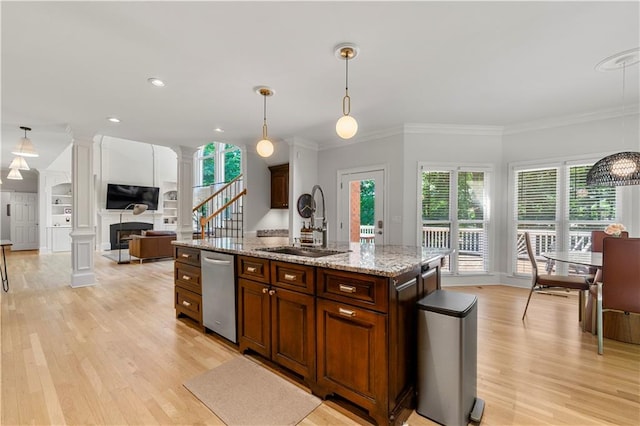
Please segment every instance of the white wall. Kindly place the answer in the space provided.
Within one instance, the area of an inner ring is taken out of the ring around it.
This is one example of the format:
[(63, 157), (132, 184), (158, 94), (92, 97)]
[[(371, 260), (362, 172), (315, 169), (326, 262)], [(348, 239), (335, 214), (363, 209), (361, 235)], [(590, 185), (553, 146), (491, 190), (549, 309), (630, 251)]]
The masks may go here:
[(391, 218), (403, 216), (403, 192), (398, 189), (403, 187), (403, 137), (401, 131), (373, 139), (365, 140), (347, 145), (329, 148), (318, 152), (318, 182), (322, 188), (325, 196), (329, 232), (328, 237), (329, 241), (336, 241), (338, 237), (337, 228), (338, 217), (337, 206), (338, 195), (337, 190), (338, 171), (383, 165), (386, 169), (389, 182), (385, 183), (387, 190), (385, 196), (388, 209), (385, 213), (385, 220), (387, 224), (387, 234), (389, 244), (402, 244), (402, 223), (394, 222)]
[(314, 144), (295, 137), (290, 143), (290, 157), (289, 161), (290, 165), (289, 171), (290, 175), (289, 184), (289, 221), (290, 225), (289, 230), (289, 238), (292, 243), (295, 238), (299, 238), (303, 220), (298, 213), (297, 208), (297, 201), (300, 195), (307, 193), (311, 193), (313, 187), (318, 181), (318, 152)]
[(289, 229), (289, 211), (285, 209), (270, 209), (270, 172), (268, 166), (289, 163), (289, 148), (287, 143), (279, 142), (275, 144), (274, 154), (266, 159), (259, 156), (254, 149), (248, 149), (245, 156), (245, 184), (247, 191), (243, 205), (245, 233), (246, 236), (255, 236), (256, 231), (260, 229)]
[[(177, 179), (177, 156), (175, 151), (168, 147), (149, 144), (109, 137), (102, 137), (96, 144), (94, 151), (94, 171), (96, 175), (95, 189), (96, 193), (96, 210), (97, 214), (96, 227), (96, 242), (98, 249), (105, 250), (110, 249), (109, 232), (110, 225), (119, 222), (120, 211), (106, 210), (106, 191), (107, 183), (112, 183), (160, 187), (160, 193), (164, 190), (163, 186), (173, 184), (173, 190)], [(153, 223), (154, 229), (164, 229), (161, 194), (157, 211), (147, 211), (137, 217), (128, 212), (123, 214), (123, 222), (130, 221)]]

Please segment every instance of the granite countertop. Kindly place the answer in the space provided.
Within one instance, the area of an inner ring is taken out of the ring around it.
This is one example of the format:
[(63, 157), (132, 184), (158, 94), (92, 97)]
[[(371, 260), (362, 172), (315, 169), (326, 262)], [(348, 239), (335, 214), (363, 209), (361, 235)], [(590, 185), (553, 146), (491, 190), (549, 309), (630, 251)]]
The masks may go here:
[(301, 264), (389, 277), (393, 277), (409, 271), (424, 263), (432, 261), (449, 253), (448, 249), (436, 249), (411, 246), (360, 244), (356, 243), (330, 243), (327, 248), (333, 250), (348, 251), (343, 253), (316, 258), (276, 253), (259, 250), (261, 249), (285, 246), (291, 246), (287, 237), (272, 237), (250, 238), (244, 238), (211, 238), (200, 240), (184, 240), (171, 242), (175, 245), (233, 254), (237, 254)]

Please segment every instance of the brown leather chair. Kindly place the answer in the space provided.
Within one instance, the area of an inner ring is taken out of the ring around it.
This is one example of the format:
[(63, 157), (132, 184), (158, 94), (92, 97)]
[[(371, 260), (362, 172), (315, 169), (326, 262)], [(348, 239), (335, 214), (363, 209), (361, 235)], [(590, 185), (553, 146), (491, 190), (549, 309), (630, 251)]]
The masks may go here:
[(176, 233), (172, 231), (145, 231), (145, 235), (132, 235), (129, 244), (129, 251), (130, 255), (139, 258), (141, 264), (144, 259), (149, 259), (173, 257), (173, 246), (170, 241), (176, 240)]
[[(611, 237), (611, 235), (607, 234), (601, 230), (596, 231), (591, 231), (591, 252), (603, 252), (603, 242), (604, 238)], [(623, 231), (620, 236), (620, 238), (628, 238), (628, 231)]]
[(598, 342), (598, 353), (603, 354), (603, 311), (614, 311), (640, 314), (640, 238), (620, 238), (610, 237), (603, 240), (603, 254), (602, 279), (597, 281), (590, 289), (591, 297), (595, 297), (596, 303), (597, 330)]
[(585, 296), (589, 288), (589, 284), (584, 276), (570, 275), (569, 276), (561, 275), (539, 274), (536, 260), (531, 245), (529, 233), (525, 232), (525, 238), (527, 253), (532, 266), (532, 284), (523, 315), (521, 320), (524, 320), (527, 312), (528, 306), (534, 291), (550, 288), (561, 288), (579, 290), (579, 321), (581, 321), (584, 329), (584, 318)]

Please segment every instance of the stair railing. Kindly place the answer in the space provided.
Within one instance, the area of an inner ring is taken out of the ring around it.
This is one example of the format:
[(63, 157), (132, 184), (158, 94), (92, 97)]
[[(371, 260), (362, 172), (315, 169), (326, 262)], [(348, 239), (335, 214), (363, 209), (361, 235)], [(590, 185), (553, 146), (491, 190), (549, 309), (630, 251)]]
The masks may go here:
[(198, 218), (197, 221), (200, 234), (200, 238), (205, 238), (206, 235), (211, 236), (242, 237), (243, 233), (243, 221), (242, 200), (247, 191), (243, 186), (242, 175), (239, 175), (193, 208), (194, 217)]

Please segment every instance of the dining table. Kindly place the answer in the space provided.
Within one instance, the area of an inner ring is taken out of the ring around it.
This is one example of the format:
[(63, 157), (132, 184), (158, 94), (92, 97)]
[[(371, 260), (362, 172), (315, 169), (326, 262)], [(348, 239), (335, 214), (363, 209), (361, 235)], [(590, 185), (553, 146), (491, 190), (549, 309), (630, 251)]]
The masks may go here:
[(548, 259), (571, 264), (575, 264), (587, 266), (599, 269), (602, 265), (603, 257), (601, 252), (579, 251), (555, 251), (551, 252), (542, 252), (542, 256)]

